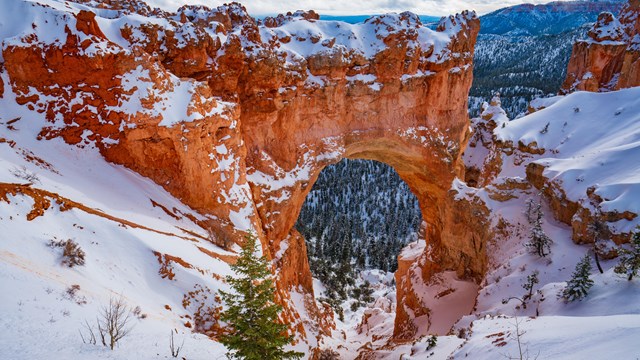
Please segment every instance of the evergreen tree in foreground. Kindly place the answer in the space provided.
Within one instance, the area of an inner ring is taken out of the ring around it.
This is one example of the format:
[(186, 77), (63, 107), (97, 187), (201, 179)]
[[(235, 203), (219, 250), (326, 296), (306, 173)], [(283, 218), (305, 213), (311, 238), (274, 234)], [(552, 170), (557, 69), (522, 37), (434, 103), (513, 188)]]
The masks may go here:
[(589, 255), (585, 255), (576, 266), (571, 278), (568, 282), (561, 296), (567, 301), (570, 302), (581, 299), (587, 296), (589, 290), (593, 285), (594, 283), (590, 276), (592, 268)]
[(623, 248), (618, 249), (619, 255), (619, 262), (614, 269), (615, 272), (619, 274), (624, 274), (628, 276), (628, 280), (631, 281), (633, 277), (637, 275), (640, 270), (640, 229), (634, 233), (630, 242), (631, 250)]
[(256, 238), (250, 234), (246, 239), (241, 253), (235, 265), (230, 265), (238, 277), (227, 276), (226, 280), (236, 293), (219, 292), (227, 308), (221, 315), (221, 319), (229, 325), (229, 332), (221, 337), (220, 341), (229, 349), (228, 357), (237, 359), (257, 360), (300, 359), (304, 354), (296, 352), (283, 350), (284, 346), (292, 342), (293, 336), (286, 336), (287, 325), (277, 322), (279, 313), (283, 308), (274, 302), (275, 290), (268, 261), (264, 256), (258, 257), (254, 253), (256, 245)]

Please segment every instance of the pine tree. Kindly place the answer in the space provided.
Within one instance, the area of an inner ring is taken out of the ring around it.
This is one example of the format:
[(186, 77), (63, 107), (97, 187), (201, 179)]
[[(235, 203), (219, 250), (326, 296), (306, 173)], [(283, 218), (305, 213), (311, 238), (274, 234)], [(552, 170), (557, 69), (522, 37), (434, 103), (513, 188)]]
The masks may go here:
[(535, 284), (539, 283), (539, 279), (538, 278), (539, 273), (537, 270), (528, 275), (526, 281), (522, 286), (526, 291), (528, 291), (523, 297), (524, 302), (525, 302), (531, 299), (533, 295), (533, 291)]
[(229, 350), (228, 357), (237, 359), (256, 360), (296, 359), (301, 358), (303, 354), (291, 351), (286, 351), (282, 348), (292, 342), (293, 336), (286, 336), (287, 324), (277, 323), (278, 315), (283, 308), (274, 302), (275, 290), (268, 261), (264, 256), (258, 257), (254, 253), (256, 246), (256, 238), (251, 235), (247, 237), (238, 261), (231, 267), (239, 277), (227, 276), (226, 280), (236, 292), (229, 293), (220, 290), (220, 296), (228, 308), (221, 314), (221, 319), (229, 325), (229, 332), (221, 337), (221, 341)]
[(533, 225), (530, 234), (530, 241), (525, 246), (529, 247), (531, 251), (541, 257), (545, 257), (550, 254), (550, 246), (552, 242), (551, 238), (545, 233), (542, 227), (542, 220), (543, 214), (540, 203), (533, 205), (528, 205), (526, 212), (528, 221)]
[(589, 255), (585, 255), (576, 266), (571, 278), (568, 282), (562, 294), (562, 296), (566, 301), (571, 302), (582, 299), (587, 296), (589, 290), (593, 285), (594, 283), (590, 276), (592, 269)]
[(633, 277), (637, 275), (640, 270), (640, 228), (633, 235), (631, 241), (631, 250), (623, 248), (618, 249), (619, 255), (619, 262), (614, 269), (615, 273), (628, 275), (628, 280), (631, 281)]
[(599, 260), (599, 255), (602, 250), (603, 245), (601, 241), (604, 237), (608, 229), (606, 225), (600, 218), (600, 210), (598, 209), (596, 213), (595, 219), (589, 224), (588, 229), (593, 235), (594, 237), (592, 250), (594, 254), (594, 258), (598, 269), (601, 274), (605, 272), (604, 271)]

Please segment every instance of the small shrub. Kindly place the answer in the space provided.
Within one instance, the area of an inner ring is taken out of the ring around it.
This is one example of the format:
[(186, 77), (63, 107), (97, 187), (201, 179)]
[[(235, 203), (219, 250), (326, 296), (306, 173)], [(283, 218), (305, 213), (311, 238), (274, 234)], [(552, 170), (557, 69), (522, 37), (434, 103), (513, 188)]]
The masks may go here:
[(81, 330), (80, 335), (84, 343), (97, 344), (98, 336), (102, 345), (113, 350), (119, 341), (130, 333), (131, 329), (130, 322), (132, 318), (132, 313), (121, 296), (118, 298), (110, 298), (109, 305), (102, 307), (96, 320), (97, 330), (95, 332), (92, 325), (86, 320), (84, 326), (87, 331), (87, 336), (83, 335)]
[(523, 309), (526, 309), (528, 301), (532, 299), (534, 292), (534, 288), (535, 284), (539, 283), (538, 277), (539, 273), (537, 270), (528, 275), (526, 280), (524, 284), (522, 284), (523, 289), (527, 291), (521, 298), (517, 297), (512, 297), (502, 300), (502, 304), (507, 304), (511, 300), (517, 300), (520, 302)]
[(37, 174), (30, 171), (24, 166), (20, 166), (22, 167), (14, 167), (11, 171), (10, 169), (11, 174), (20, 179), (26, 181), (30, 184), (33, 184), (40, 183), (40, 180)]
[(87, 303), (86, 299), (85, 297), (78, 294), (80, 290), (80, 285), (76, 284), (74, 284), (69, 287), (68, 287), (63, 295), (63, 297), (67, 299), (67, 300), (74, 301), (75, 303), (79, 305), (83, 305)]
[(548, 132), (550, 123), (548, 121), (547, 123), (541, 131), (540, 129), (540, 134), (546, 134)]
[(63, 250), (63, 259), (62, 264), (63, 264), (71, 268), (75, 266), (81, 266), (85, 264), (85, 253), (80, 247), (77, 243), (70, 239), (66, 241)]
[(172, 329), (170, 336), (170, 341), (169, 345), (172, 358), (176, 358), (178, 357), (181, 350), (183, 349), (184, 345), (184, 337), (180, 346), (176, 346), (174, 339), (174, 332)]
[(139, 319), (145, 319), (147, 316), (147, 314), (143, 313), (140, 307), (141, 306), (137, 306), (132, 310), (132, 314)]
[(529, 237), (531, 239), (524, 245), (527, 247), (534, 253), (541, 257), (545, 257), (550, 254), (551, 250), (552, 239), (545, 233), (542, 227), (542, 223), (543, 213), (541, 209), (541, 203), (537, 201), (537, 203), (530, 199), (526, 205), (525, 214), (528, 221), (532, 226)]
[(331, 349), (321, 349), (319, 353), (317, 359), (320, 360), (340, 360), (341, 358), (338, 352), (335, 351)]
[(47, 246), (54, 249), (57, 248), (63, 248), (62, 258), (63, 256), (62, 264), (67, 266), (71, 268), (75, 266), (81, 266), (85, 264), (85, 253), (76, 242), (70, 239), (66, 240), (54, 240), (50, 240)]

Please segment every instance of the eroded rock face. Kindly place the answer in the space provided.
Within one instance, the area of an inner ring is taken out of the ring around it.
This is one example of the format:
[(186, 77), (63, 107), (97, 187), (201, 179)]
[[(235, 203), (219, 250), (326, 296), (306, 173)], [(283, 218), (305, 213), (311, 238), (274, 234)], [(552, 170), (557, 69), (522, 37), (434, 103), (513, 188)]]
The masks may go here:
[(629, 211), (600, 211), (600, 205), (604, 200), (595, 193), (595, 187), (590, 187), (587, 192), (588, 203), (571, 201), (568, 197), (562, 184), (543, 176), (545, 168), (542, 164), (530, 163), (526, 169), (527, 180), (545, 195), (555, 218), (572, 227), (572, 240), (578, 244), (588, 244), (593, 243), (595, 236), (591, 226), (596, 222), (603, 224), (605, 232), (601, 237), (612, 240), (617, 245), (628, 242), (631, 234), (623, 232), (610, 231), (609, 226), (622, 220), (633, 221), (638, 215)]
[[(238, 3), (215, 8), (185, 6), (174, 14), (151, 9), (139, 1), (103, 1), (99, 7), (115, 10), (117, 28), (101, 29), (93, 12), (46, 9), (60, 34), (53, 41), (37, 31), (5, 40), (2, 52), (11, 88), (20, 104), (47, 115), (41, 138), (61, 137), (70, 144), (97, 147), (106, 159), (146, 175), (189, 206), (208, 216), (221, 236), (231, 236), (240, 242), (244, 233), (254, 231), (275, 263), (279, 295), (298, 331), (304, 333), (303, 321), (314, 322), (322, 333), (331, 326), (326, 309), (319, 308), (314, 301), (305, 301), (307, 319), (301, 319), (289, 295), (294, 291), (314, 299), (304, 241), (293, 227), (304, 200), (322, 168), (345, 157), (377, 160), (392, 165), (418, 198), (427, 228), (428, 255), (421, 257), (422, 278), (426, 281), (437, 271), (455, 270), (460, 278), (479, 280), (485, 272), (484, 242), (488, 235), (479, 206), (461, 206), (449, 189), (455, 177), (462, 177), (465, 169), (460, 158), (468, 139), (467, 95), (472, 81), (472, 55), (480, 23), (473, 12), (443, 18), (435, 32), (423, 26), (416, 15), (409, 13), (375, 16), (361, 24), (321, 23), (314, 12), (299, 12), (255, 22)], [(412, 314), (428, 310), (409, 302), (397, 311), (396, 330), (410, 328)], [(399, 291), (399, 304), (410, 297), (411, 287)], [(131, 13), (164, 21), (142, 21)], [(411, 338), (411, 332), (402, 331), (402, 337)], [(92, 1), (78, 1), (93, 6)]]
[(578, 90), (591, 91), (605, 91), (640, 86), (640, 0), (631, 0), (621, 9), (618, 20), (610, 13), (601, 13), (595, 25), (588, 33), (589, 39), (575, 42), (568, 67), (567, 75), (561, 91), (565, 93)]

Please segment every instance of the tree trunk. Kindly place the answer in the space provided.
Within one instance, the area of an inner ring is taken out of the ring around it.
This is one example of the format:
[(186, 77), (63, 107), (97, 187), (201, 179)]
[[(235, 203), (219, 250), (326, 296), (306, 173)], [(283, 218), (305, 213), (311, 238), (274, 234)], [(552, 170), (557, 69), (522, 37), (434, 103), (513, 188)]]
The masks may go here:
[(594, 256), (597, 267), (600, 273), (603, 274), (603, 270), (599, 260), (598, 252), (597, 248), (594, 242)]

